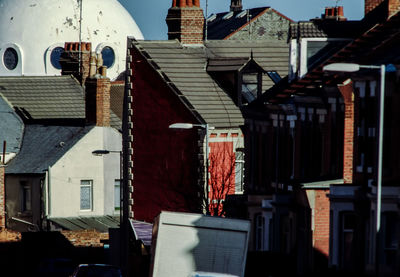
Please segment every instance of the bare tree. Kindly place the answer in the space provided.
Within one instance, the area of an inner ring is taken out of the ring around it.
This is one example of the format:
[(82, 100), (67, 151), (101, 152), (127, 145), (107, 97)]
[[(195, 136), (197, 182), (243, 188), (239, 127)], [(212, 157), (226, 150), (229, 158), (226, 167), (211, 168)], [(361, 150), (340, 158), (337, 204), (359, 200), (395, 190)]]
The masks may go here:
[(227, 195), (235, 193), (235, 186), (236, 182), (235, 178), (236, 170), (236, 158), (232, 142), (216, 142), (214, 143), (210, 143), (209, 164), (208, 170), (209, 174), (208, 188), (207, 199), (203, 199), (208, 205), (208, 210), (212, 216), (224, 216), (224, 212), (223, 205)]

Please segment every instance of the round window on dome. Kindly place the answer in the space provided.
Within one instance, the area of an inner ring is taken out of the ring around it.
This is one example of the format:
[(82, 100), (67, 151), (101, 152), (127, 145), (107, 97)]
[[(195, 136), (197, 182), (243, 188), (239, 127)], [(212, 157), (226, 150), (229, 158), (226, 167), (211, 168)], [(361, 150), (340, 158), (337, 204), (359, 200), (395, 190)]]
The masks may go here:
[(13, 70), (17, 67), (18, 63), (18, 55), (17, 51), (13, 48), (10, 47), (6, 49), (3, 56), (3, 62), (5, 66), (8, 70)]
[(101, 52), (103, 60), (103, 65), (107, 67), (107, 68), (111, 68), (114, 65), (115, 61), (115, 55), (114, 51), (111, 47), (107, 46), (103, 48)]
[(64, 48), (60, 47), (57, 47), (53, 49), (50, 56), (50, 60), (53, 67), (57, 69), (61, 69), (60, 58), (63, 52), (64, 52)]

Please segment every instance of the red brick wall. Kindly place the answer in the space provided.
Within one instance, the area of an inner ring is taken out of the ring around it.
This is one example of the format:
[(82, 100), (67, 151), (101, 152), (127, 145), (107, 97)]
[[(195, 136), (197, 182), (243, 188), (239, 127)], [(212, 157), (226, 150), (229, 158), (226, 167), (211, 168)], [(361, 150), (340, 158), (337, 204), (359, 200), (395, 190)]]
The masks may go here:
[(104, 240), (108, 240), (109, 238), (109, 234), (107, 233), (101, 233), (94, 230), (83, 230), (81, 231), (61, 231), (61, 233), (64, 237), (70, 241), (73, 246), (78, 247), (103, 247), (104, 243), (101, 242)]
[(179, 211), (198, 211), (197, 195), (199, 188), (198, 170), (199, 166), (199, 142), (198, 130), (194, 129), (181, 130), (169, 129), (169, 125), (175, 123), (198, 123), (189, 110), (179, 99), (161, 78), (161, 77), (134, 48), (130, 52), (132, 59), (130, 66), (132, 72), (130, 93), (131, 97), (130, 133), (133, 138), (130, 146), (133, 150), (132, 160), (133, 186), (133, 215), (135, 219), (151, 222), (162, 210)]
[(314, 225), (313, 242), (314, 248), (318, 250), (327, 256), (329, 255), (329, 232), (330, 210), (330, 204), (328, 196), (329, 190), (315, 190), (315, 197), (314, 201), (315, 201)]
[(345, 108), (344, 131), (344, 138), (343, 175), (344, 183), (349, 184), (353, 183), (353, 179), (354, 157), (355, 155), (354, 150), (355, 136), (354, 138), (355, 130), (355, 109), (354, 100), (353, 83), (349, 83), (348, 85), (338, 87), (344, 99)]
[(0, 243), (13, 242), (17, 242), (21, 241), (21, 233), (12, 231), (10, 230), (2, 229), (4, 230), (0, 231)]
[(384, 5), (388, 5), (387, 6), (388, 15), (390, 16), (396, 13), (400, 10), (400, 1), (398, 0), (365, 0), (365, 15), (372, 11), (373, 10), (382, 3), (385, 2)]

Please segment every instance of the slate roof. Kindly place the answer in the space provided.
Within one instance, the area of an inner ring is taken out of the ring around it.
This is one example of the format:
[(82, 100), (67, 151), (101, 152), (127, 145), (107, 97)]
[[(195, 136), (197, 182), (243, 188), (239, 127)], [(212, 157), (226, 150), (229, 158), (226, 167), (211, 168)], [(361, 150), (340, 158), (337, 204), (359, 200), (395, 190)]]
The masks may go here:
[(354, 38), (360, 35), (363, 26), (363, 22), (359, 21), (347, 21), (325, 20), (318, 19), (310, 21), (303, 21), (295, 23), (291, 23), (289, 33), (291, 39), (310, 38)]
[(12, 160), (10, 162), (6, 168), (6, 174), (41, 174), (61, 158), (72, 147), (94, 127), (92, 126), (83, 127), (67, 126), (56, 126), (34, 125), (26, 125), (21, 149), (18, 155)]
[(50, 119), (71, 118), (69, 119), (85, 118), (85, 113), (84, 90), (79, 84), (77, 80), (70, 76), (37, 76), (33, 77), (19, 76), (17, 77), (0, 77), (0, 91), (8, 100), (12, 105), (22, 111), (26, 111), (25, 115), (29, 118), (36, 119)]
[(212, 40), (221, 40), (226, 39), (234, 33), (246, 26), (250, 22), (254, 21), (258, 17), (270, 10), (275, 13), (284, 18), (290, 21), (293, 21), (286, 17), (275, 10), (269, 7), (259, 7), (240, 11), (219, 13), (211, 16), (207, 19), (208, 28), (207, 33), (207, 39)]
[(21, 145), (24, 127), (22, 120), (19, 117), (14, 111), (11, 106), (6, 100), (0, 93), (0, 148), (0, 152), (3, 153), (3, 142), (6, 141), (6, 153), (17, 153), (19, 150)]
[(400, 40), (400, 12), (397, 12), (386, 21), (382, 22), (371, 21), (371, 17), (367, 18), (363, 28), (366, 28), (375, 22), (374, 27), (370, 28), (365, 32), (309, 72), (302, 78), (286, 85), (286, 87), (277, 92), (273, 99), (268, 99), (268, 95), (262, 95), (270, 102), (278, 102), (289, 99), (293, 94), (304, 95), (319, 88), (323, 85), (334, 83), (341, 79), (349, 77), (347, 75), (339, 74), (330, 74), (330, 78), (326, 78), (322, 70), (323, 66), (332, 63), (341, 63), (339, 62), (366, 64), (385, 64), (387, 63), (400, 64), (400, 48), (398, 47)]
[[(284, 43), (234, 41), (209, 41), (203, 46), (183, 46), (177, 41), (138, 41), (132, 40), (132, 46), (139, 50), (149, 63), (153, 67), (189, 108), (195, 114), (199, 115), (201, 120), (217, 128), (236, 127), (243, 125), (244, 120), (240, 110), (228, 95), (206, 71), (207, 63), (210, 58), (224, 57), (233, 58), (246, 58), (251, 57), (252, 53), (255, 61), (266, 70), (277, 70), (281, 76), (286, 76), (288, 72), (288, 45)], [(266, 80), (266, 87), (274, 85), (270, 79), (269, 84)]]
[(58, 218), (50, 218), (49, 220), (64, 229), (73, 231), (86, 230), (95, 230), (104, 233), (108, 232), (109, 228), (119, 228), (120, 222), (120, 216), (98, 216), (96, 217), (80, 217)]

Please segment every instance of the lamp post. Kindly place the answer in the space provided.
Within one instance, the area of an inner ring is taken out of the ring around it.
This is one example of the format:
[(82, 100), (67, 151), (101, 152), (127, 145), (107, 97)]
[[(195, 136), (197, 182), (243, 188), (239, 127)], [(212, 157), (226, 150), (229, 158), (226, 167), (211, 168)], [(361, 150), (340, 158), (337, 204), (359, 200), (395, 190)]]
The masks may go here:
[(379, 236), (381, 224), (382, 188), (383, 149), (383, 141), (384, 119), (384, 111), (385, 107), (384, 103), (385, 97), (385, 81), (386, 65), (362, 65), (350, 63), (333, 63), (323, 67), (323, 71), (346, 72), (356, 72), (362, 69), (376, 69), (380, 70), (380, 95), (379, 118), (379, 123), (378, 146), (378, 163), (377, 176), (376, 211), (376, 232), (375, 253), (376, 273), (379, 277), (379, 241), (380, 236)]
[(197, 127), (205, 129), (205, 151), (206, 171), (205, 177), (206, 181), (206, 191), (207, 195), (205, 197), (204, 201), (206, 201), (206, 213), (208, 213), (209, 212), (208, 207), (208, 202), (209, 182), (208, 178), (209, 164), (209, 130), (212, 130), (216, 128), (208, 125), (210, 124), (202, 124), (182, 123), (175, 123), (170, 125), (169, 126), (170, 129), (191, 129), (195, 127)]
[(119, 171), (120, 193), (120, 239), (119, 237), (120, 245), (120, 265), (123, 271), (126, 272), (127, 253), (128, 249), (126, 245), (129, 243), (129, 239), (127, 231), (128, 226), (128, 215), (125, 211), (128, 204), (126, 200), (128, 196), (125, 193), (125, 182), (122, 181), (123, 169), (122, 165), (123, 159), (123, 151), (101, 149), (103, 150), (95, 150), (91, 153), (96, 156), (100, 156), (107, 155), (113, 153), (119, 154), (119, 158), (120, 166)]

